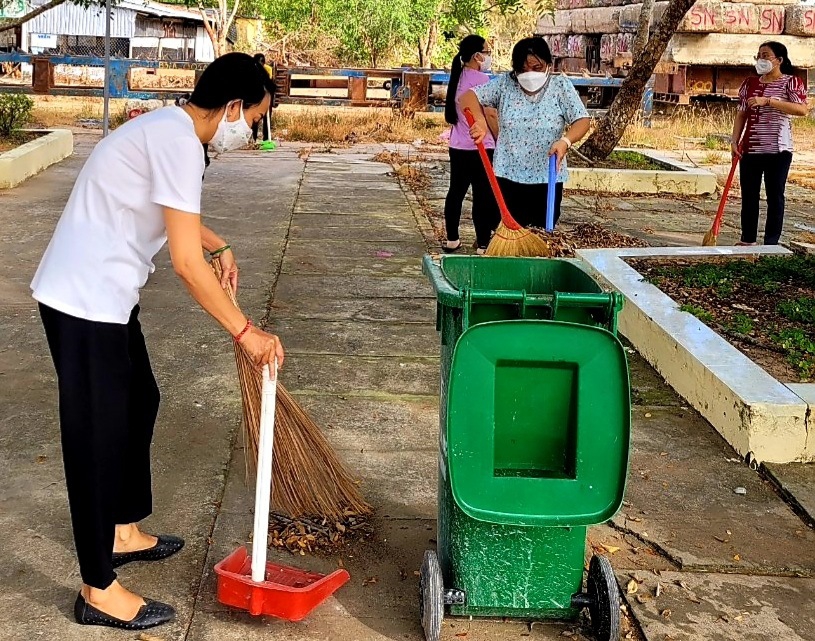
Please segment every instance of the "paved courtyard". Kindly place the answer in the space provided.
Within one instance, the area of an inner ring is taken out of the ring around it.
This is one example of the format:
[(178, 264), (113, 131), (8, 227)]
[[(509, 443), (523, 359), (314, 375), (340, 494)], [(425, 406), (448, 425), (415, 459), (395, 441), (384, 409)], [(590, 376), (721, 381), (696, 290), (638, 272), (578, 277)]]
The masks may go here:
[[(435, 546), (439, 363), (433, 293), (419, 266), (432, 243), (433, 229), (414, 198), (391, 174), (391, 166), (370, 161), (378, 149), (363, 147), (306, 155), (295, 143), (271, 153), (237, 152), (213, 162), (205, 178), (204, 219), (233, 245), (243, 275), (239, 301), (246, 312), (279, 333), (289, 354), (281, 379), (309, 411), (362, 482), (362, 490), (376, 508), (373, 538), (327, 556), (295, 557), (273, 552), (272, 557), (324, 573), (344, 565), (353, 579), (303, 623), (292, 624), (231, 611), (216, 603), (213, 564), (250, 539), (254, 493), (246, 478), (240, 431), (240, 400), (230, 338), (188, 297), (163, 251), (142, 299), (143, 323), (163, 399), (154, 444), (154, 514), (147, 523), (150, 531), (178, 533), (188, 541), (184, 552), (164, 563), (128, 566), (119, 572), (123, 584), (178, 607), (178, 622), (151, 632), (164, 641), (423, 639), (418, 619), (418, 571), (424, 550)], [(812, 466), (777, 466), (772, 472), (789, 494), (740, 461), (713, 429), (673, 393), (646, 363), (632, 353), (633, 451), (625, 506), (610, 523), (590, 529), (590, 549), (607, 552), (624, 592), (633, 579), (637, 592), (626, 595), (630, 638), (654, 640), (815, 640), (815, 477)], [(28, 285), (78, 171), (98, 137), (81, 131), (74, 156), (0, 196), (0, 231), (8, 267), (0, 278), (0, 557), (0, 641), (136, 639), (132, 633), (76, 626), (70, 612), (80, 580), (73, 552), (59, 446), (54, 372)], [(587, 196), (569, 196), (564, 220), (598, 220), (619, 230), (687, 244), (704, 233), (716, 204), (709, 200), (609, 199), (607, 206)], [(447, 619), (442, 633), (445, 640), (589, 639), (581, 624)], [(801, 198), (790, 218), (815, 224), (812, 205)]]

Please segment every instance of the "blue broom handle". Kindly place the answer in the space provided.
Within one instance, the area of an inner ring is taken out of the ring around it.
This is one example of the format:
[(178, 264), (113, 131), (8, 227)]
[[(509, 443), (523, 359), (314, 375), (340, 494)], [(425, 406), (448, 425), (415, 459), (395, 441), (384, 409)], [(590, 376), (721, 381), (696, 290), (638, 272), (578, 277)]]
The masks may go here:
[(557, 177), (557, 155), (553, 154), (549, 158), (548, 178), (545, 228), (547, 232), (552, 232), (554, 229), (555, 192)]

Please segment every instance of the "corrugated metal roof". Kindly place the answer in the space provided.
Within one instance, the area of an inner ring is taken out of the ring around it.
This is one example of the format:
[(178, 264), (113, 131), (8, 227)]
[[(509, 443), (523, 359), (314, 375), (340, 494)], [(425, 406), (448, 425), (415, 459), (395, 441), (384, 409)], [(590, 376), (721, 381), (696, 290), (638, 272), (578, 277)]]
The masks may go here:
[[(29, 32), (78, 36), (105, 36), (105, 6), (94, 6), (86, 8), (67, 2), (43, 13), (26, 23), (26, 28)], [(111, 37), (133, 38), (135, 31), (135, 21), (137, 13), (159, 17), (180, 19), (202, 23), (203, 19), (198, 11), (142, 0), (122, 0), (111, 8)], [(49, 0), (31, 0), (30, 5), (35, 8)]]
[[(97, 6), (86, 8), (67, 2), (38, 15), (26, 23), (26, 27), (29, 32), (50, 34), (80, 36), (105, 36), (105, 8)], [(111, 37), (119, 37), (130, 38), (134, 35), (136, 11), (115, 5), (111, 10)], [(31, 5), (38, 6), (45, 3), (34, 1)]]
[(182, 7), (154, 2), (147, 0), (122, 0), (116, 5), (150, 15), (161, 17), (170, 17), (199, 22), (203, 22), (202, 17), (199, 11)]

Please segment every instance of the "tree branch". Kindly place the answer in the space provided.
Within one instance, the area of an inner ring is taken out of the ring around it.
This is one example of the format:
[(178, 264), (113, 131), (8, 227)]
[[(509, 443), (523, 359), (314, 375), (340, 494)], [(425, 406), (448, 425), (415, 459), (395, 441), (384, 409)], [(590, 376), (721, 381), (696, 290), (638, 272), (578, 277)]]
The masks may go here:
[[(227, 22), (224, 27), (224, 33), (226, 34), (235, 19), (236, 15), (239, 5), (240, 0), (234, 0), (234, 4), (233, 9), (230, 16)], [(223, 1), (227, 4), (225, 0)]]
[(214, 31), (211, 23), (204, 7), (199, 4), (199, 10), (203, 19), (205, 31), (206, 31), (212, 43), (214, 52), (216, 57), (220, 56), (220, 48), (218, 43), (217, 36)]
[(17, 28), (30, 20), (51, 9), (64, 3), (67, 0), (51, 0), (51, 1), (35, 9), (22, 17), (0, 23), (0, 33)]

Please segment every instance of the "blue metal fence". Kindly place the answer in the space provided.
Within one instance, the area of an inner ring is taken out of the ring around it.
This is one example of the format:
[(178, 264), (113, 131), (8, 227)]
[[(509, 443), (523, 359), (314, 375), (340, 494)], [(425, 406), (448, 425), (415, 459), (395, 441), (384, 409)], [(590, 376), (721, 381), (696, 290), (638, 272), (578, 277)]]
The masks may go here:
[[(280, 93), (275, 102), (306, 104), (337, 105), (361, 104), (359, 100), (351, 101), (350, 89), (348, 98), (295, 97), (290, 95), (291, 81), (292, 76), (331, 76), (348, 79), (350, 87), (351, 79), (382, 80), (383, 84), (388, 83), (389, 100), (362, 100), (366, 104), (400, 104), (409, 98), (409, 77), (428, 76), (425, 100), (427, 109), (440, 109), (439, 100), (432, 97), (435, 89), (446, 86), (449, 82), (449, 73), (442, 71), (426, 71), (407, 68), (390, 70), (372, 69), (291, 67), (278, 69), (277, 76)], [(134, 89), (130, 87), (130, 72), (135, 69), (183, 69), (199, 71), (206, 67), (206, 63), (112, 58), (110, 62), (110, 97), (121, 99), (159, 99), (185, 93), (185, 89), (173, 88), (154, 90)], [(104, 67), (105, 61), (103, 57), (63, 55), (38, 56), (20, 52), (0, 53), (0, 63), (33, 64), (35, 60), (46, 58), (51, 65), (67, 65), (81, 67)], [(568, 75), (569, 80), (580, 92), (592, 91), (617, 90), (622, 84), (623, 78), (598, 76)], [(48, 87), (47, 93), (51, 95), (103, 97), (103, 87), (54, 85)], [(643, 109), (646, 119), (650, 118), (653, 101), (653, 86), (650, 82), (643, 99)], [(17, 84), (0, 84), (0, 91), (33, 92), (34, 87)]]

